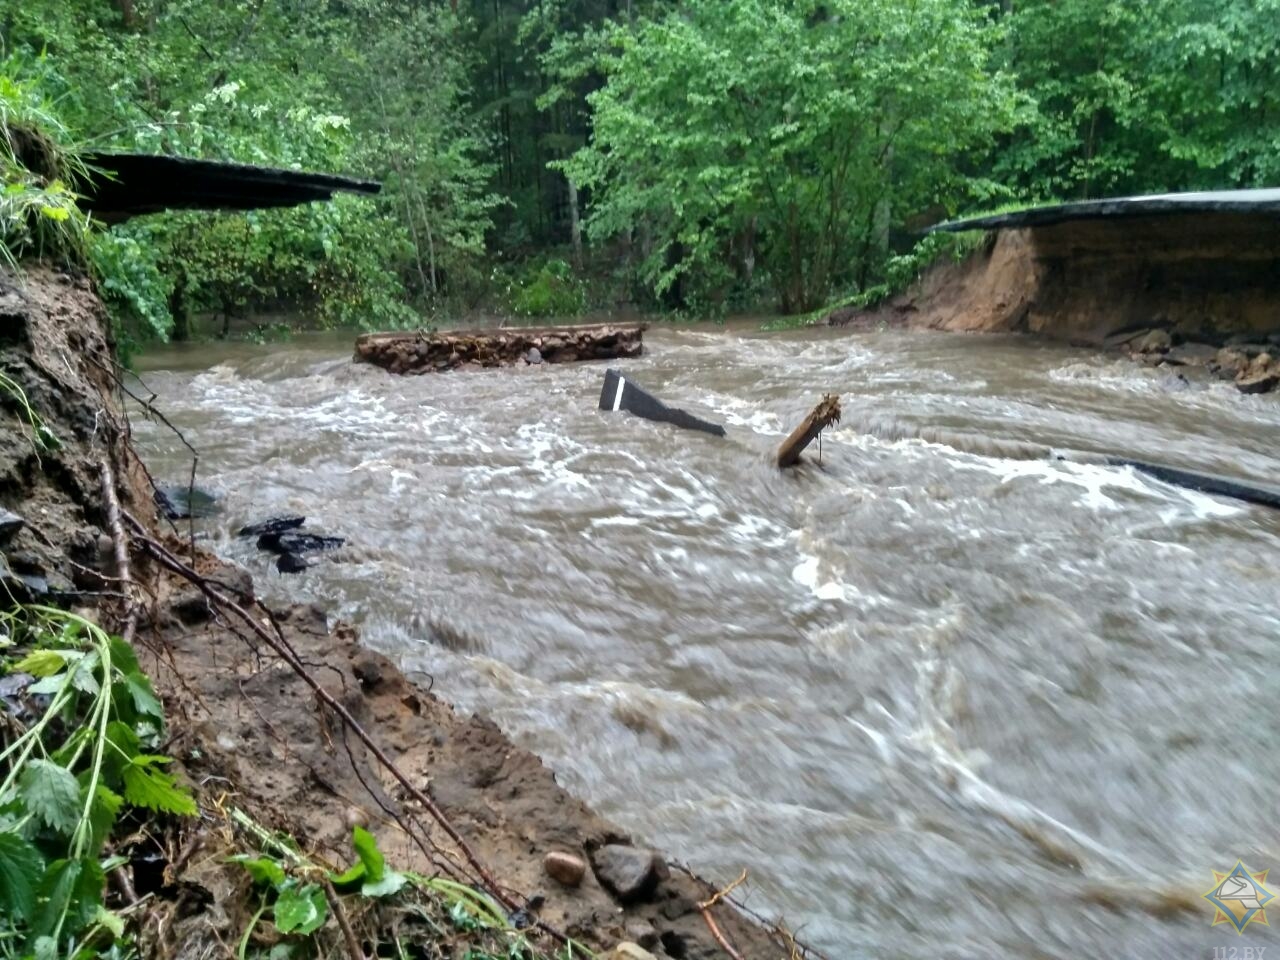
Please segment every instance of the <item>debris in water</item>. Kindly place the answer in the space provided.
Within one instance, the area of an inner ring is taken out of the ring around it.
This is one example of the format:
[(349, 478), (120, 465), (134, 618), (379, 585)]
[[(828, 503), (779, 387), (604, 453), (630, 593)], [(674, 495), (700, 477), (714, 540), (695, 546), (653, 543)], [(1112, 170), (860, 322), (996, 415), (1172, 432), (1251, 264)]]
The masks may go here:
[(670, 407), (622, 375), (618, 370), (611, 368), (606, 371), (598, 409), (613, 411), (624, 410), (640, 417), (660, 422), (667, 422), (683, 428), (698, 430), (718, 436), (725, 436), (724, 426), (701, 419), (682, 410)]
[(826, 394), (807, 416), (783, 442), (777, 453), (777, 467), (782, 468), (793, 466), (799, 462), (801, 452), (827, 427), (840, 421), (841, 411), (838, 395)]
[(277, 554), (276, 568), (280, 573), (300, 573), (311, 565), (306, 558), (307, 554), (336, 549), (344, 545), (346, 541), (341, 537), (321, 535), (300, 530), (306, 518), (302, 516), (290, 515), (272, 518), (240, 528), (239, 535), (247, 537), (256, 535), (258, 549)]
[(374, 364), (396, 374), (418, 374), (464, 367), (492, 367), (526, 363), (555, 363), (626, 358), (641, 356), (644, 324), (593, 324), (547, 327), (519, 327), (483, 330), (422, 331), (367, 334), (357, 337), (353, 361)]
[(238, 531), (238, 535), (243, 537), (260, 536), (266, 534), (274, 534), (299, 528), (305, 523), (306, 517), (295, 515), (287, 515), (279, 517), (273, 517), (260, 522), (244, 526)]

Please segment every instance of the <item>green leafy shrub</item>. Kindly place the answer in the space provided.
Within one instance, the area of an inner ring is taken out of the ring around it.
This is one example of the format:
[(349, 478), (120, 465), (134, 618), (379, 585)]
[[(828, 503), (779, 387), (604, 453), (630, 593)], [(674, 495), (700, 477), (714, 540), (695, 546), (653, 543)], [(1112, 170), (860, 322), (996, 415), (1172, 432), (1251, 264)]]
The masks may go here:
[(24, 256), (81, 260), (88, 233), (88, 220), (78, 208), (72, 184), (86, 172), (76, 155), (65, 147), (66, 133), (34, 81), (21, 78), (21, 63), (11, 56), (0, 62), (0, 178), (0, 256), (12, 267)]
[(171, 758), (155, 752), (165, 736), (163, 710), (130, 645), (81, 617), (41, 605), (0, 614), (3, 635), (0, 644), (22, 655), (11, 657), (4, 672), (33, 678), (21, 694), (35, 703), (48, 699), (28, 723), (0, 712), (0, 942), (21, 957), (93, 956), (123, 934), (123, 921), (104, 908), (105, 875), (121, 861), (103, 857), (115, 823), (129, 809), (187, 817), (198, 813), (194, 799), (164, 768)]
[(584, 311), (586, 302), (585, 291), (581, 282), (575, 277), (569, 264), (561, 259), (551, 259), (532, 270), (516, 281), (511, 291), (511, 308), (517, 315), (531, 317), (566, 317), (579, 315)]

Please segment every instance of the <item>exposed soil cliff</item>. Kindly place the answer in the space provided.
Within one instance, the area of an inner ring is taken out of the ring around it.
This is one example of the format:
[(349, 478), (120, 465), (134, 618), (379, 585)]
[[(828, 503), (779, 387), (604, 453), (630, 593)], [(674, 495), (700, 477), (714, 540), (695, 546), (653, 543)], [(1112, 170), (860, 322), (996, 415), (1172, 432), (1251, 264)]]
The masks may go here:
[[(0, 366), (23, 390), (58, 441), (42, 452), (31, 442), (33, 423), (11, 396), (0, 407), (0, 504), (26, 521), (4, 548), (6, 584), (21, 597), (81, 607), (111, 624), (120, 595), (110, 576), (113, 539), (104, 506), (103, 475), (113, 476), (122, 512), (131, 525), (132, 574), (147, 596), (135, 639), (171, 719), (169, 750), (200, 801), (203, 817), (175, 825), (163, 849), (163, 880), (148, 881), (135, 862), (136, 893), (152, 892), (159, 904), (143, 940), (154, 954), (167, 957), (231, 955), (255, 908), (243, 870), (225, 864), (226, 810), (238, 806), (261, 823), (300, 838), (317, 858), (338, 865), (348, 858), (352, 824), (369, 824), (390, 859), (403, 869), (497, 879), (497, 897), (516, 911), (600, 950), (624, 939), (639, 942), (659, 957), (710, 959), (728, 956), (697, 905), (713, 888), (647, 854), (642, 846), (562, 790), (538, 758), (512, 745), (495, 725), (480, 716), (459, 716), (445, 701), (413, 685), (386, 659), (360, 647), (355, 631), (308, 607), (270, 612), (256, 602), (249, 576), (188, 543), (179, 531), (160, 528), (144, 466), (132, 452), (102, 306), (86, 280), (34, 268), (22, 279), (0, 276)], [(721, 902), (713, 910), (721, 932), (745, 959), (800, 956), (771, 932)], [(578, 887), (563, 885), (545, 872), (544, 856), (560, 851), (590, 864)], [(214, 581), (224, 604), (173, 570), (165, 553)], [(639, 863), (646, 875), (630, 893), (619, 893), (617, 871)]]
[[(1222, 346), (1231, 336), (1258, 337), (1280, 332), (1280, 219), (1265, 215), (1198, 213), (1121, 219), (1076, 220), (1030, 229), (997, 230), (982, 248), (960, 263), (942, 263), (933, 268), (909, 291), (869, 315), (942, 330), (993, 332), (1030, 332), (1075, 343), (1099, 345), (1118, 332), (1151, 328), (1167, 330), (1173, 338)], [(859, 314), (847, 312), (832, 318), (837, 324)]]

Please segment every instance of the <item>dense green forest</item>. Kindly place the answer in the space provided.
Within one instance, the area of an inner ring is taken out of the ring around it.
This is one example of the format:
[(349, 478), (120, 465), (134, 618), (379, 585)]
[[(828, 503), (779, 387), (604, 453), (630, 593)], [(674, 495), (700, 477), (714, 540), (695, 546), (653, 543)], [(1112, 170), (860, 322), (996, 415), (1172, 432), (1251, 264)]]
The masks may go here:
[[(396, 326), (475, 308), (548, 316), (622, 302), (698, 315), (741, 309), (813, 310), (837, 298), (868, 297), (910, 277), (939, 245), (916, 246), (921, 226), (960, 212), (1030, 202), (1136, 192), (1274, 185), (1280, 178), (1280, 0), (683, 0), (1, 0), (0, 106), (6, 126), (37, 123), (68, 149), (142, 150), (361, 174), (386, 184), (377, 200), (351, 197), (299, 209), (243, 214), (164, 213), (86, 235), (89, 255), (125, 328), (138, 337), (189, 336), (194, 318), (231, 317), (286, 306), (300, 307), (327, 325)], [(59, 221), (75, 203), (64, 183), (35, 177), (9, 162), (2, 216), (10, 247), (39, 242), (27, 201)]]

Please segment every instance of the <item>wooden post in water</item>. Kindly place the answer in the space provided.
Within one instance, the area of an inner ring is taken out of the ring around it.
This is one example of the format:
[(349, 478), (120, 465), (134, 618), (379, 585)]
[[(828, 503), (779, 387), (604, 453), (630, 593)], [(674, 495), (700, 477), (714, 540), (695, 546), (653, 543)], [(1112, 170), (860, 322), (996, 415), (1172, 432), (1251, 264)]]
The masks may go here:
[(779, 468), (794, 466), (800, 461), (800, 454), (827, 426), (839, 422), (841, 414), (840, 404), (838, 395), (826, 394), (802, 422), (796, 427), (779, 448), (776, 461)]

